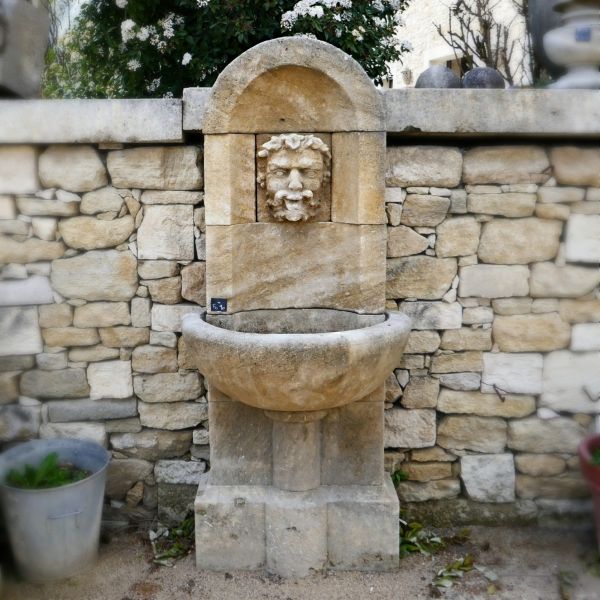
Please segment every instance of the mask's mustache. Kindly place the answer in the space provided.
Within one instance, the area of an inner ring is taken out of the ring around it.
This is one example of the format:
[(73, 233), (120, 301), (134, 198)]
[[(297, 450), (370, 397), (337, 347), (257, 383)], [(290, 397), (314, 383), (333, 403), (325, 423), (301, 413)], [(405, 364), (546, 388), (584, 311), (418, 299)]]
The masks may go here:
[(284, 202), (296, 203), (304, 201), (308, 201), (307, 204), (312, 207), (318, 205), (318, 200), (314, 198), (314, 193), (310, 190), (295, 191), (287, 190), (279, 190), (274, 194), (273, 198), (267, 201), (270, 206), (274, 208), (278, 208), (282, 206)]

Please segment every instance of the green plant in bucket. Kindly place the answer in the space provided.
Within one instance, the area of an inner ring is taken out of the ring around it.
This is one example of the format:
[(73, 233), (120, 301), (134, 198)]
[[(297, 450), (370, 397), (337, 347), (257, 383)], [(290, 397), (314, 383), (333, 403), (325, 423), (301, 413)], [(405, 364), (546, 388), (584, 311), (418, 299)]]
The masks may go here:
[(61, 464), (57, 453), (54, 452), (47, 455), (37, 467), (27, 464), (21, 470), (11, 469), (6, 478), (6, 484), (10, 486), (25, 489), (41, 489), (57, 487), (67, 485), (84, 479), (90, 475), (90, 472), (79, 468), (71, 464)]

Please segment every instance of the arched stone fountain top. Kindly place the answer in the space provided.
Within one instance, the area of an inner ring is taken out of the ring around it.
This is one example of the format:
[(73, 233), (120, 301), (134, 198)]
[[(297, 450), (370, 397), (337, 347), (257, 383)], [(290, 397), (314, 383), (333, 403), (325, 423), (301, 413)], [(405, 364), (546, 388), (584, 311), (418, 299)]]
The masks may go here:
[(266, 41), (245, 52), (228, 65), (220, 75), (212, 89), (203, 122), (203, 133), (208, 134), (231, 133), (280, 133), (301, 131), (306, 132), (385, 131), (385, 114), (382, 96), (359, 64), (349, 55), (325, 42), (301, 37), (286, 37)]

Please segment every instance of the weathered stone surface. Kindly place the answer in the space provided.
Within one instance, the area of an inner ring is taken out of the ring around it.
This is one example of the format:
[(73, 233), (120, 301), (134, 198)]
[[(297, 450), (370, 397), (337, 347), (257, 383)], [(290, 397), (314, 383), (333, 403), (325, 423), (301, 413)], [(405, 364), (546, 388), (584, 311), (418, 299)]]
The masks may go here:
[(133, 393), (131, 367), (131, 361), (126, 361), (114, 360), (91, 364), (87, 367), (87, 375), (90, 388), (90, 399), (95, 399), (110, 398), (115, 399), (132, 397)]
[(569, 218), (567, 226), (565, 254), (568, 261), (600, 264), (600, 215), (573, 214)]
[(412, 450), (410, 456), (412, 461), (423, 462), (430, 462), (434, 461), (439, 462), (452, 462), (456, 460), (456, 456), (437, 446), (435, 447)]
[(188, 429), (197, 425), (208, 418), (208, 413), (207, 404), (195, 402), (181, 402), (176, 405), (176, 411), (172, 402), (162, 403), (154, 403), (150, 404), (143, 402), (139, 402), (138, 407), (141, 424), (145, 427), (172, 430)]
[(375, 224), (387, 222), (384, 208), (385, 184), (384, 186), (386, 151), (386, 136), (384, 132), (360, 132), (339, 132), (332, 135), (331, 149), (332, 155), (337, 157), (332, 164), (331, 219), (336, 222), (359, 224)]
[(79, 203), (75, 201), (66, 202), (56, 199), (45, 199), (29, 197), (19, 197), (17, 200), (17, 206), (20, 213), (30, 216), (42, 216), (67, 217), (77, 215), (79, 208)]
[(160, 346), (145, 345), (136, 347), (133, 351), (132, 358), (132, 367), (135, 372), (143, 373), (176, 372), (178, 368), (177, 353), (174, 349), (171, 349)]
[(589, 351), (600, 350), (600, 323), (589, 323), (587, 324), (578, 324), (574, 325), (572, 332), (571, 351)]
[(8, 145), (0, 148), (0, 193), (10, 194), (33, 193), (39, 188), (37, 170), (37, 156), (38, 152), (36, 148), (32, 146), (26, 146)]
[(44, 341), (47, 346), (57, 347), (88, 346), (97, 344), (101, 341), (95, 328), (86, 328), (84, 329), (72, 327), (66, 327), (64, 328), (48, 328), (43, 330), (42, 334)]
[(184, 337), (180, 336), (177, 343), (177, 360), (179, 369), (188, 370), (193, 370), (197, 369), (197, 362), (193, 352), (188, 344), (186, 344)]
[(129, 457), (153, 461), (169, 458), (176, 458), (184, 455), (189, 451), (192, 441), (192, 433), (188, 431), (175, 431), (145, 430), (138, 433), (111, 434), (110, 442), (113, 449)]
[(105, 397), (101, 399), (61, 400), (48, 402), (48, 412), (50, 421), (55, 422), (69, 422), (85, 420), (91, 420), (98, 421), (108, 419), (122, 419), (137, 416), (137, 403), (135, 399), (115, 399)]
[(131, 321), (128, 302), (99, 302), (88, 304), (75, 308), (73, 321), (74, 327), (108, 327), (118, 325), (128, 325)]
[(436, 229), (437, 238), (436, 243), (436, 255), (439, 257), (449, 257), (473, 255), (477, 253), (481, 226), (473, 217), (458, 217), (442, 222)]
[(461, 478), (465, 486), (467, 494), (471, 499), (482, 502), (513, 502), (515, 498), (515, 470), (513, 456), (509, 454), (500, 454), (480, 456), (469, 455), (461, 458)]
[(124, 347), (129, 348), (149, 343), (150, 331), (145, 327), (134, 327), (118, 326), (114, 327), (104, 328), (100, 329), (100, 339), (105, 346), (112, 347)]
[(175, 146), (171, 147), (142, 147), (110, 152), (108, 155), (107, 166), (114, 186), (122, 188), (137, 188), (163, 190), (193, 190), (201, 188), (203, 183), (201, 168), (201, 153), (199, 148), (191, 146)]
[(492, 323), (494, 316), (493, 311), (490, 307), (484, 306), (477, 306), (475, 307), (466, 307), (463, 311), (463, 325), (470, 325)]
[(181, 273), (181, 296), (185, 299), (198, 304), (202, 306), (206, 306), (206, 263), (202, 262), (194, 262), (182, 268)]
[(69, 438), (89, 440), (97, 443), (103, 446), (107, 446), (107, 438), (104, 425), (100, 423), (78, 422), (70, 422), (68, 423), (44, 423), (40, 426), (39, 435), (41, 439), (52, 438)]
[(449, 373), (458, 372), (481, 371), (483, 368), (482, 353), (478, 351), (466, 351), (457, 353), (445, 354), (441, 354), (433, 357), (431, 367), (431, 373)]
[(519, 315), (507, 316), (496, 316), (493, 325), (493, 335), (494, 341), (502, 352), (529, 352), (533, 351), (544, 352), (565, 348), (569, 346), (571, 331), (570, 326), (561, 319), (558, 313)]
[(509, 183), (536, 183), (545, 180), (540, 174), (546, 173), (550, 165), (545, 152), (542, 148), (533, 146), (493, 146), (475, 148), (467, 151), (464, 156), (463, 175), (464, 182), (470, 184)]
[(14, 239), (0, 235), (0, 263), (16, 263), (21, 264), (52, 260), (63, 256), (65, 249), (64, 245), (60, 242), (47, 241), (30, 238), (22, 242), (15, 241)]
[(394, 403), (402, 396), (403, 392), (401, 387), (396, 378), (395, 374), (391, 373), (387, 378), (384, 385), (385, 389), (385, 403)]
[(394, 408), (384, 412), (384, 447), (403, 448), (418, 448), (427, 447), (435, 445), (436, 435), (435, 410), (421, 409), (410, 410)]
[(486, 263), (503, 264), (524, 264), (552, 259), (557, 255), (562, 227), (562, 222), (530, 218), (515, 220), (495, 220), (485, 224), (482, 233), (478, 253), (479, 259)]
[(137, 297), (132, 299), (131, 304), (131, 325), (137, 328), (150, 327), (151, 323), (151, 315), (150, 310), (151, 304), (150, 299)]
[(529, 269), (524, 266), (484, 265), (461, 266), (460, 272), (459, 293), (460, 297), (475, 297), (494, 298), (518, 296), (526, 296), (529, 291)]
[(46, 370), (54, 370), (67, 368), (67, 353), (66, 352), (54, 353), (44, 353), (36, 355), (36, 363), (38, 368)]
[(181, 300), (181, 277), (177, 276), (162, 279), (158, 279), (146, 281), (142, 281), (141, 284), (147, 287), (153, 301), (163, 304), (178, 304)]
[(394, 298), (418, 298), (426, 300), (440, 299), (450, 288), (457, 271), (456, 259), (439, 259), (427, 256), (414, 256), (414, 257), (391, 259), (387, 261), (387, 275), (386, 296)]
[(460, 482), (456, 479), (442, 479), (425, 483), (406, 481), (402, 482), (397, 486), (398, 496), (402, 502), (424, 502), (430, 500), (435, 500), (453, 498), (460, 494)]
[(521, 297), (517, 298), (512, 298), (496, 299), (492, 300), (492, 306), (495, 313), (499, 315), (506, 315), (504, 316), (519, 314), (527, 314), (532, 312), (532, 299), (528, 297)]
[(88, 396), (90, 389), (87, 382), (85, 370), (79, 368), (56, 371), (51, 371), (33, 370), (25, 372), (21, 378), (21, 393), (26, 396), (34, 398), (80, 398)]
[(481, 374), (473, 372), (466, 372), (464, 373), (452, 373), (439, 375), (439, 380), (441, 385), (452, 390), (465, 391), (479, 390), (481, 385)]
[(402, 225), (422, 227), (434, 227), (440, 224), (445, 218), (450, 206), (450, 199), (446, 197), (428, 195), (412, 194), (408, 194), (403, 205), (401, 220)]
[(0, 405), (4, 404), (8, 404), (17, 400), (19, 396), (19, 387), (18, 383), (20, 372), (9, 372), (0, 373)]
[(421, 462), (410, 462), (402, 465), (402, 470), (408, 475), (408, 480), (425, 482), (448, 478), (452, 478), (452, 465), (447, 462), (431, 462), (427, 463)]
[(193, 207), (188, 205), (152, 205), (145, 208), (143, 221), (138, 230), (138, 258), (145, 259), (193, 260), (194, 256), (194, 240)]
[(536, 405), (534, 396), (525, 396), (505, 394), (501, 397), (496, 394), (484, 394), (478, 391), (455, 391), (447, 389), (442, 389), (439, 396), (437, 409), (442, 413), (471, 414), (483, 417), (519, 418), (527, 416), (535, 412)]
[(107, 473), (106, 493), (110, 498), (117, 499), (122, 499), (135, 483), (142, 481), (152, 474), (153, 470), (153, 464), (147, 461), (133, 458), (127, 459), (114, 459), (110, 462)]
[(51, 279), (54, 289), (64, 296), (71, 298), (78, 298), (88, 300), (108, 300), (112, 301), (129, 300), (135, 295), (138, 286), (137, 273), (137, 262), (133, 254), (128, 251), (121, 252), (113, 250), (105, 251), (91, 251), (75, 257), (57, 260), (52, 263), (52, 270)]
[(181, 332), (181, 320), (184, 315), (192, 313), (199, 313), (200, 309), (198, 306), (189, 304), (167, 305), (153, 304), (151, 311), (152, 330), (160, 332)]
[(54, 241), (57, 236), (57, 219), (50, 217), (33, 217), (31, 223), (33, 235), (40, 239), (48, 241)]
[[(196, 399), (203, 394), (203, 385), (197, 372), (180, 375), (179, 373), (161, 373), (149, 375), (136, 375), (134, 378), (134, 389), (136, 394), (145, 402), (177, 402)], [(175, 411), (179, 409), (172, 409)]]
[(469, 350), (478, 350), (482, 351), (491, 350), (492, 346), (491, 334), (491, 330), (464, 328), (461, 329), (445, 331), (442, 336), (440, 347), (445, 350), (452, 350), (456, 351)]
[[(119, 419), (113, 419), (105, 421), (104, 425), (108, 434), (115, 433), (137, 433), (141, 431), (142, 427), (138, 416), (134, 417)], [(133, 398), (132, 400), (118, 401), (113, 401), (122, 404), (133, 402), (136, 406), (136, 415), (137, 413), (137, 401)]]
[(597, 268), (568, 265), (560, 267), (550, 262), (532, 264), (530, 285), (532, 297), (573, 298), (583, 296), (593, 291), (600, 282), (600, 270)]
[(506, 353), (483, 353), (484, 366), (482, 380), (482, 392), (487, 393), (495, 393), (494, 386), (502, 393), (538, 394), (542, 392), (542, 372), (543, 360), (541, 354), (533, 353), (510, 354)]
[[(385, 208), (387, 219), (388, 225), (395, 227), (399, 226), (401, 221), (402, 205), (386, 200)], [(387, 188), (392, 190), (396, 188), (394, 188)], [(387, 196), (387, 189), (386, 191), (386, 198)]]
[(155, 466), (154, 473), (157, 483), (183, 484), (196, 485), (200, 482), (200, 477), (206, 469), (206, 464), (202, 461), (170, 460), (159, 460)]
[(41, 420), (41, 412), (39, 406), (23, 406), (14, 404), (7, 406), (0, 406), (0, 442), (10, 442), (22, 440), (26, 440), (37, 437)]
[(72, 323), (73, 315), (73, 311), (72, 307), (65, 303), (61, 304), (56, 304), (41, 306), (39, 308), (39, 327), (69, 327)]
[(74, 348), (69, 351), (69, 360), (75, 362), (92, 362), (118, 358), (119, 356), (119, 348), (108, 348), (101, 345), (90, 347)]
[(426, 238), (418, 234), (412, 229), (401, 225), (402, 226), (388, 228), (387, 253), (387, 257), (397, 257), (408, 256), (421, 253), (429, 247), (429, 242)]
[(539, 188), (538, 193), (539, 202), (544, 203), (565, 203), (580, 202), (584, 200), (585, 194), (585, 188), (567, 187), (558, 187), (544, 186)]
[(114, 247), (126, 241), (134, 230), (133, 216), (127, 215), (123, 217), (108, 221), (84, 216), (61, 220), (58, 227), (65, 243), (70, 247), (85, 250), (90, 250)]
[(596, 414), (600, 412), (598, 401), (600, 397), (600, 352), (575, 353), (567, 351), (559, 351), (548, 354), (544, 359), (543, 384), (543, 391), (541, 399), (541, 405), (560, 411), (578, 412)]
[(144, 204), (190, 204), (194, 205), (200, 203), (203, 199), (205, 195), (201, 192), (177, 191), (145, 190), (141, 196), (141, 202)]
[(579, 473), (566, 473), (556, 477), (531, 477), (527, 475), (517, 475), (516, 480), (516, 492), (519, 498), (535, 499), (541, 497), (546, 498), (566, 498), (570, 499), (579, 498), (587, 498), (590, 494), (588, 484)]
[(176, 261), (160, 260), (149, 260), (147, 261), (140, 261), (138, 264), (138, 271), (140, 278), (144, 280), (153, 279), (158, 279), (176, 276), (179, 272), (179, 266)]
[(452, 450), (468, 450), (487, 453), (502, 453), (506, 445), (507, 435), (507, 426), (505, 420), (498, 418), (488, 418), (476, 416), (447, 416), (442, 419), (438, 427), (437, 443), (444, 448)]
[(456, 303), (449, 304), (444, 302), (404, 302), (399, 306), (399, 310), (410, 317), (412, 321), (413, 329), (417, 330), (438, 329), (460, 329), (462, 322), (462, 308), (460, 304)]
[(387, 152), (387, 162), (386, 185), (393, 187), (424, 186), (456, 187), (460, 184), (463, 159), (460, 150), (456, 148), (452, 148), (429, 146), (404, 146), (400, 147), (388, 147)]
[(541, 420), (534, 417), (524, 419), (509, 421), (508, 428), (508, 448), (524, 452), (541, 453), (561, 452), (575, 454), (579, 444), (586, 434), (585, 428), (572, 419), (561, 417), (548, 420)]
[(0, 281), (0, 305), (11, 306), (35, 305), (48, 304), (53, 303), (53, 295), (49, 280), (47, 277), (35, 275), (25, 279)]
[(0, 372), (29, 370), (35, 366), (35, 356), (7, 356), (5, 357), (0, 355)]
[(540, 477), (557, 475), (566, 470), (566, 461), (562, 458), (558, 456), (550, 454), (517, 454), (515, 457), (515, 463), (517, 470), (521, 473), (535, 477)]
[(408, 341), (406, 345), (404, 353), (407, 354), (418, 353), (429, 353), (434, 352), (440, 347), (440, 337), (438, 333), (433, 331), (412, 331), (409, 335)]
[(544, 219), (552, 219), (564, 221), (567, 221), (571, 212), (568, 206), (560, 204), (537, 204), (535, 210), (535, 216)]
[(320, 222), (298, 224), (299, 223), (253, 223), (209, 228), (207, 232), (207, 249), (212, 259), (207, 264), (207, 295), (212, 298), (228, 298), (228, 311), (280, 308), (311, 308), (318, 306), (375, 314), (384, 309), (385, 263), (385, 227), (378, 225), (360, 225)]
[(106, 212), (112, 212), (119, 213), (123, 204), (123, 198), (116, 188), (109, 186), (84, 194), (80, 203), (79, 209), (82, 214), (89, 215), (94, 215)]
[(600, 322), (600, 299), (591, 299), (587, 300), (561, 300), (559, 306), (559, 312), (562, 319), (570, 323)]
[(401, 403), (403, 407), (408, 409), (435, 408), (437, 404), (439, 388), (439, 381), (430, 377), (412, 377), (405, 389)]
[(469, 212), (475, 213), (496, 215), (508, 217), (530, 217), (534, 212), (537, 198), (535, 194), (519, 193), (485, 194), (477, 194), (473, 193), (468, 195), (467, 203)]
[(54, 187), (75, 192), (81, 192), (90, 191), (105, 186), (108, 180), (105, 168), (95, 149), (90, 146), (77, 146), (58, 145), (51, 146), (39, 156), (39, 174), (42, 185), (48, 188)]
[(570, 146), (552, 148), (550, 152), (550, 161), (552, 165), (554, 175), (558, 183), (565, 185), (586, 186), (596, 187), (600, 186), (600, 149), (596, 148), (585, 148)]

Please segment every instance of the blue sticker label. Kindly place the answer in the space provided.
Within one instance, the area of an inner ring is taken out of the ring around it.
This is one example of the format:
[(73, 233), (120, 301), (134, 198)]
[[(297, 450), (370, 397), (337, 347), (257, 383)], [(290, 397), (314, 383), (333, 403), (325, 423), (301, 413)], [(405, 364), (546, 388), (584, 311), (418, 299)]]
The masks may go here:
[(575, 38), (577, 42), (590, 42), (592, 38), (592, 27), (578, 27), (575, 31)]
[(226, 312), (227, 310), (227, 299), (221, 298), (211, 298), (211, 311), (216, 312)]

